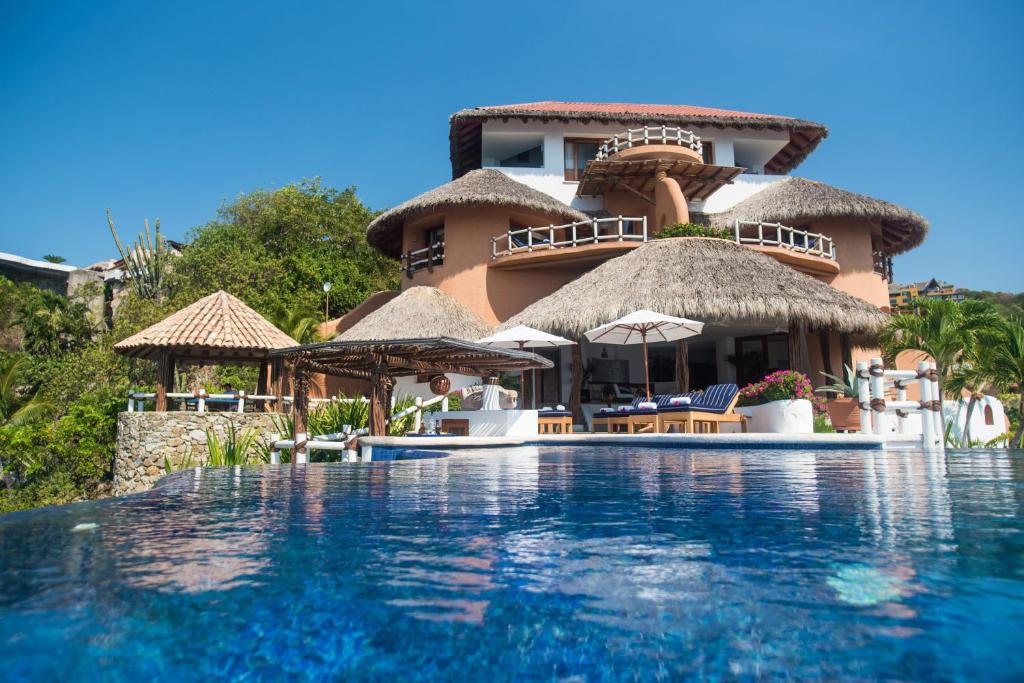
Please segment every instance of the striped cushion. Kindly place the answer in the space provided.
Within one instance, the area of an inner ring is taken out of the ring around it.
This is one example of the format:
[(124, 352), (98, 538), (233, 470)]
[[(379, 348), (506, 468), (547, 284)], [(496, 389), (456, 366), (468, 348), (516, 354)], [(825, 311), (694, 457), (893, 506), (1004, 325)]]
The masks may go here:
[(738, 393), (739, 390), (736, 384), (719, 384), (707, 388), (691, 405), (692, 409), (705, 412), (720, 413), (724, 413), (732, 401)]
[(546, 410), (542, 411), (539, 411), (538, 418), (558, 417), (569, 417), (573, 414), (569, 411)]

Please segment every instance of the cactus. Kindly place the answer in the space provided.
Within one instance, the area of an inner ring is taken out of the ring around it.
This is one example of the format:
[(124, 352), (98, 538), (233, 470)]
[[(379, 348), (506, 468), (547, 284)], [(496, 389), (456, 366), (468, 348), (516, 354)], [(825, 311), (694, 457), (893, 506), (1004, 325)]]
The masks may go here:
[(151, 234), (148, 219), (144, 221), (145, 231), (139, 235), (136, 241), (127, 250), (123, 245), (116, 230), (111, 211), (107, 209), (106, 214), (109, 227), (120, 255), (125, 265), (125, 270), (130, 281), (137, 294), (142, 298), (161, 300), (163, 295), (164, 281), (171, 252), (161, 233), (159, 218), (155, 222), (155, 232)]

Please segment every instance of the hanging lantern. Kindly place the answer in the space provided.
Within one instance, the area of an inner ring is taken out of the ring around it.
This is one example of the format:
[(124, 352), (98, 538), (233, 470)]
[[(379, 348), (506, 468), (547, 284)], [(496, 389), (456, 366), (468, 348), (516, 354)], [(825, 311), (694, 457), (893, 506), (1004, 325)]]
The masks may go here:
[(435, 375), (429, 381), (429, 387), (433, 394), (438, 395), (447, 395), (451, 389), (451, 380), (445, 375)]

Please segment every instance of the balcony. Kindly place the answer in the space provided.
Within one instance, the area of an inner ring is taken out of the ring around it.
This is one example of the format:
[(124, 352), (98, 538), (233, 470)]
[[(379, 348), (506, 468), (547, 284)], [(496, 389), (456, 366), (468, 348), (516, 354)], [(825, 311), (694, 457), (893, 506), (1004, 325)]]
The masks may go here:
[[(653, 238), (649, 233), (646, 217), (624, 217), (618, 216), (560, 225), (515, 228), (491, 238), (491, 267), (513, 269), (545, 266), (553, 263), (569, 261), (582, 265), (599, 262), (634, 249)], [(806, 231), (779, 224), (745, 221), (736, 221), (727, 239), (762, 252), (806, 274), (830, 277), (840, 271), (833, 239), (825, 235)]]
[(444, 253), (445, 241), (434, 243), (427, 247), (407, 252), (401, 256), (401, 270), (405, 273), (408, 278), (412, 278), (413, 274), (421, 270), (425, 269), (432, 273), (434, 267), (444, 264)]
[(840, 271), (834, 241), (826, 235), (801, 230), (780, 224), (738, 220), (733, 223), (732, 239), (738, 243), (768, 254), (780, 261), (810, 275), (835, 275)]
[(678, 155), (697, 161), (703, 162), (703, 148), (700, 138), (692, 132), (677, 127), (663, 126), (645, 126), (641, 128), (627, 130), (603, 141), (598, 150), (595, 160), (604, 161), (616, 155), (626, 157), (625, 151), (653, 145), (656, 146), (649, 150), (642, 150), (629, 156), (637, 158), (646, 158), (643, 152), (648, 151), (657, 156)]
[(604, 260), (635, 248), (649, 239), (646, 217), (628, 217), (619, 216), (593, 219), (561, 225), (515, 228), (491, 238), (491, 267), (519, 268), (546, 265), (554, 262), (571, 260), (582, 264)]

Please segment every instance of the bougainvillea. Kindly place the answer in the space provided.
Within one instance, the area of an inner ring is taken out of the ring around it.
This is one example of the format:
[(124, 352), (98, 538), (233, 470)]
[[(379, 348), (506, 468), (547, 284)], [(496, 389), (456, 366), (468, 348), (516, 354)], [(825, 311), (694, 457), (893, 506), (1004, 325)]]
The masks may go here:
[(779, 400), (796, 399), (805, 399), (811, 402), (815, 412), (822, 415), (825, 411), (825, 401), (814, 393), (813, 387), (808, 377), (802, 373), (790, 370), (779, 370), (768, 375), (760, 381), (749, 384), (740, 390), (740, 396), (739, 405), (752, 406)]

